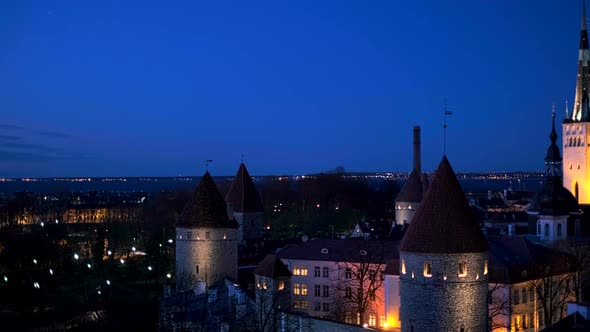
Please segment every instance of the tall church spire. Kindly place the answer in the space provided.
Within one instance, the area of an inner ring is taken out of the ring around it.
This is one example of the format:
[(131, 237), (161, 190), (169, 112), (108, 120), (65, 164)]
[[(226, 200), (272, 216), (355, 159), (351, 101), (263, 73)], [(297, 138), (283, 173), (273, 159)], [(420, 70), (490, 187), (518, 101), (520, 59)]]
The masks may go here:
[(586, 14), (585, 0), (582, 0), (582, 7), (581, 24), (578, 63), (576, 87), (576, 95), (571, 118), (564, 120), (567, 121), (580, 121), (585, 122), (590, 121), (589, 114), (584, 114), (582, 107), (584, 96), (590, 92), (590, 52), (589, 47)]
[(561, 155), (560, 150), (556, 143), (557, 139), (557, 135), (555, 127), (555, 116), (556, 118), (555, 106), (553, 106), (552, 115), (552, 130), (549, 137), (550, 137), (551, 143), (548, 149), (547, 154), (545, 158), (546, 172), (546, 177), (561, 177), (561, 171), (562, 159)]

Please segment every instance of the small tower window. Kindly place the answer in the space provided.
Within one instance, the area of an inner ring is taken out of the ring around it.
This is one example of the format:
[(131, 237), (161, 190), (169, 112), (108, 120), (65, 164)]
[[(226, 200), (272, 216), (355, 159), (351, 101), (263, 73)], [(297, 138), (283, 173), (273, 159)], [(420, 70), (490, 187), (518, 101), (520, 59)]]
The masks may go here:
[(196, 274), (199, 274), (199, 266), (197, 265), (195, 266)]
[(401, 270), (402, 274), (406, 274), (406, 269), (405, 260), (402, 259), (401, 264)]
[(423, 275), (426, 277), (432, 277), (432, 270), (431, 263), (429, 262), (425, 262), (424, 264), (424, 268)]
[(488, 262), (486, 259), (484, 262), (484, 273), (482, 274), (487, 275), (488, 273)]
[(558, 237), (562, 236), (562, 224), (557, 224), (557, 235)]
[(190, 232), (187, 232), (187, 239), (189, 239), (189, 241), (192, 237), (192, 232), (188, 231)]
[(281, 279), (278, 283), (278, 287), (277, 288), (280, 292), (280, 290), (284, 290), (285, 286), (285, 282), (282, 280)]
[(467, 276), (467, 266), (466, 262), (460, 262), (459, 264), (459, 268), (458, 275), (459, 277), (463, 277)]

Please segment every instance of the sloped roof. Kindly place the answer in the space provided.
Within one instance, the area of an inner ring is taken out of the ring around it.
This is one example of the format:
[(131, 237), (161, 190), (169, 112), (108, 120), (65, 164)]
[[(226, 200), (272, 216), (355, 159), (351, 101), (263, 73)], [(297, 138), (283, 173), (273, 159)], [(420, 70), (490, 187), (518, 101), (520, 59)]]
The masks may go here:
[(263, 206), (259, 194), (254, 185), (245, 165), (242, 162), (228, 192), (225, 197), (226, 202), (232, 206), (234, 211), (239, 212), (263, 212)]
[(473, 213), (468, 203), (452, 168), (445, 155), (435, 172), (428, 190), (405, 234), (400, 243), (400, 251), (424, 253), (465, 253), (484, 252), (488, 250), (487, 242)]
[(423, 189), (424, 189), (420, 174), (418, 173), (416, 169), (413, 169), (409, 175), (404, 185), (395, 200), (397, 202), (409, 202), (418, 203), (422, 201), (423, 195)]
[(545, 271), (546, 266), (550, 268), (548, 273), (555, 275), (570, 272), (573, 267), (573, 257), (569, 255), (556, 250), (532, 243), (522, 236), (488, 236), (489, 245), (490, 247), (489, 260), (490, 282), (495, 283), (503, 283), (512, 284), (540, 278), (547, 275)]
[(543, 186), (537, 193), (533, 199), (528, 210), (529, 213), (536, 213), (546, 215), (567, 215), (571, 213), (580, 213), (580, 209), (577, 201), (570, 191), (563, 187), (560, 177), (554, 176), (545, 178), (546, 180)]
[(237, 227), (236, 221), (228, 217), (226, 204), (214, 181), (209, 172), (206, 172), (194, 192), (192, 199), (184, 210), (178, 224), (182, 226), (199, 227), (209, 227), (230, 228)]
[(276, 255), (267, 255), (257, 266), (254, 270), (254, 274), (262, 276), (271, 278), (282, 277), (290, 277), (291, 273), (288, 269)]
[[(308, 260), (317, 261), (346, 262), (369, 262), (379, 264), (384, 264), (389, 260), (399, 258), (399, 253), (397, 249), (399, 242), (384, 240), (383, 241), (377, 240), (352, 239), (342, 240), (319, 239), (313, 239), (301, 244), (289, 246), (278, 252), (277, 256), (282, 259)], [(363, 250), (366, 254), (362, 255)]]

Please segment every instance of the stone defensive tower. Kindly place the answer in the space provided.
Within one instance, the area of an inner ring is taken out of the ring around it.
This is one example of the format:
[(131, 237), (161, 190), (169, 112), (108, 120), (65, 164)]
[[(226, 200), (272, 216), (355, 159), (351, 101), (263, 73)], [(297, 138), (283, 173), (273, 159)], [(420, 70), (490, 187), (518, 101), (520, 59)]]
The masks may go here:
[(429, 188), (400, 244), (400, 315), (402, 331), (464, 331), (486, 332), (488, 327), (487, 293), (488, 289), (488, 247), (487, 242), (472, 212), (453, 170), (446, 157), (444, 156), (433, 177)]
[(566, 106), (566, 115), (562, 125), (563, 139), (563, 184), (574, 196), (578, 201), (579, 204), (590, 204), (590, 156), (589, 152), (590, 148), (589, 142), (590, 124), (590, 105), (589, 101), (590, 87), (590, 53), (586, 20), (585, 3), (582, 8), (582, 15), (576, 86), (575, 102), (573, 107), (571, 115)]
[(264, 209), (258, 192), (255, 187), (246, 167), (242, 162), (225, 198), (227, 204), (229, 217), (233, 216), (239, 225), (238, 236), (238, 245), (246, 245), (248, 241), (258, 241), (263, 238), (264, 216)]
[(238, 236), (237, 232), (238, 226), (233, 218), (228, 217), (226, 204), (209, 172), (206, 172), (194, 192), (191, 202), (189, 202), (176, 226), (176, 273), (177, 287), (184, 288), (192, 287), (196, 281), (203, 281), (208, 286), (225, 277), (237, 280), (238, 256), (237, 242)]
[(420, 127), (416, 125), (413, 129), (413, 147), (414, 161), (413, 168), (400, 192), (395, 200), (395, 220), (397, 225), (404, 225), (410, 223), (419, 205), (428, 186), (428, 180), (426, 174), (421, 174), (421, 156)]

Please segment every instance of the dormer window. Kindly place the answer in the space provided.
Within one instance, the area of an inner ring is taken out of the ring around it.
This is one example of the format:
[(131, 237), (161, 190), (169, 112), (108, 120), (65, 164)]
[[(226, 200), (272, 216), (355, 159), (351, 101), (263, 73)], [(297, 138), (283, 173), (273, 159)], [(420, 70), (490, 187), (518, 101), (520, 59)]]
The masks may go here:
[(329, 252), (327, 248), (323, 248), (322, 250), (321, 248), (321, 253), (324, 254), (328, 254)]
[(459, 277), (463, 277), (467, 276), (467, 267), (466, 262), (460, 262), (459, 264), (459, 268), (458, 275)]
[(431, 263), (429, 262), (425, 262), (424, 264), (423, 275), (426, 277), (432, 277), (432, 270)]

